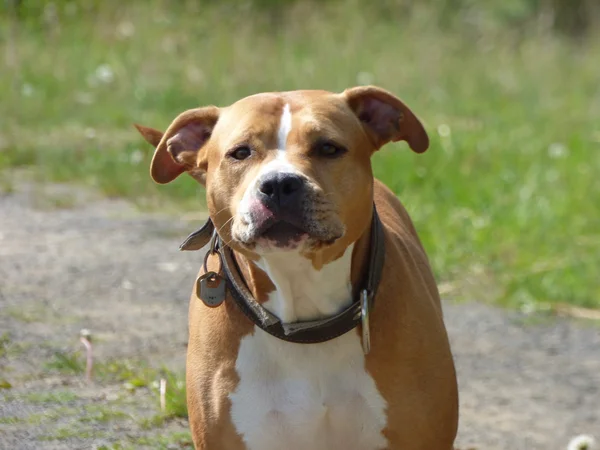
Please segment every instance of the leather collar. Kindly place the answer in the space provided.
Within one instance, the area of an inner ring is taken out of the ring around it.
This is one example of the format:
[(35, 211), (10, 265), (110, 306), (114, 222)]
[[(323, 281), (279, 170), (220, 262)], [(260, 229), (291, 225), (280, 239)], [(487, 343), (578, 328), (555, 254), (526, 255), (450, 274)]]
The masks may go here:
[(223, 265), (224, 276), (233, 301), (244, 314), (257, 326), (266, 332), (285, 341), (297, 343), (321, 343), (342, 335), (362, 324), (363, 350), (368, 354), (370, 347), (368, 316), (374, 305), (375, 296), (381, 277), (385, 256), (383, 227), (374, 205), (372, 220), (368, 269), (367, 274), (360, 287), (358, 297), (351, 304), (338, 314), (324, 319), (284, 324), (274, 315), (258, 303), (249, 290), (241, 274), (232, 250), (223, 244), (209, 218), (202, 228), (188, 236), (180, 246), (180, 250), (200, 250), (214, 237), (213, 248), (220, 253)]

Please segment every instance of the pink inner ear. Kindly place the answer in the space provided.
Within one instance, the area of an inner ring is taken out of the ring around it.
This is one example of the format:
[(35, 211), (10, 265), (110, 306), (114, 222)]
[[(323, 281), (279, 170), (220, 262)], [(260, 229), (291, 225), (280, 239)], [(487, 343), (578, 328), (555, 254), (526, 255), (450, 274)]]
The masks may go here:
[(402, 117), (402, 113), (392, 106), (376, 98), (370, 97), (363, 100), (358, 116), (360, 120), (371, 128), (379, 137), (383, 142), (392, 140), (395, 135), (399, 133), (400, 129), (400, 121)]
[(219, 108), (212, 106), (192, 109), (183, 112), (173, 121), (165, 133), (155, 151), (151, 164), (151, 174), (154, 180), (159, 183), (168, 183), (185, 171), (194, 172), (194, 177), (199, 179), (198, 169), (199, 163), (197, 159), (199, 151), (210, 137), (213, 128), (219, 118)]
[(191, 169), (195, 161), (186, 160), (186, 156), (191, 157), (196, 155), (198, 150), (203, 146), (210, 136), (211, 132), (211, 128), (204, 123), (190, 122), (182, 127), (171, 137), (167, 141), (167, 152), (164, 147), (157, 149), (151, 165), (151, 172), (153, 179), (159, 183), (168, 183), (187, 170)]
[(175, 160), (181, 162), (178, 157), (183, 151), (196, 151), (203, 146), (206, 141), (210, 138), (212, 128), (203, 123), (192, 122), (179, 129), (167, 142), (169, 152)]

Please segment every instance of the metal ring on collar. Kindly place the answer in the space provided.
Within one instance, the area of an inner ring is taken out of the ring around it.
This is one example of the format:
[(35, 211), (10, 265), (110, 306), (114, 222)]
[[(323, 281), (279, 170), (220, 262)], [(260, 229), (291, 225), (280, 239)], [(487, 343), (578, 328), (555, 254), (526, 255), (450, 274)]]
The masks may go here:
[(218, 235), (216, 227), (213, 229), (213, 233), (211, 237), (210, 243), (209, 254), (213, 254), (217, 252), (217, 247)]
[(213, 241), (211, 241), (211, 245), (210, 250), (206, 252), (203, 263), (203, 269), (205, 274), (209, 273), (208, 269), (207, 264), (209, 256), (215, 254), (218, 256), (219, 261), (219, 265), (218, 270), (214, 271), (213, 272), (218, 275), (221, 273), (223, 266), (223, 261), (221, 253), (216, 249), (216, 245), (213, 244)]

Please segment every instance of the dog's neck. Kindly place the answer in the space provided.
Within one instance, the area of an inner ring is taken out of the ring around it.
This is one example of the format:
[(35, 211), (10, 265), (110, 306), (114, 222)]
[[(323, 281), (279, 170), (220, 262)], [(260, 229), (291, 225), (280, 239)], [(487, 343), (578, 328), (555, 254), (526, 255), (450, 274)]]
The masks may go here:
[(318, 255), (310, 259), (297, 252), (275, 252), (263, 255), (257, 261), (251, 261), (240, 255), (237, 256), (243, 275), (250, 290), (258, 301), (284, 323), (322, 319), (336, 314), (353, 302), (354, 287), (362, 277), (366, 263), (370, 239), (370, 227), (359, 240), (327, 255)]
[(325, 265), (319, 270), (314, 267), (312, 261), (296, 252), (288, 252), (274, 253), (264, 256), (257, 262), (257, 266), (265, 272), (276, 288), (268, 294), (268, 301), (262, 305), (278, 317), (284, 323), (290, 323), (299, 321), (314, 320), (334, 315), (344, 307), (351, 303), (351, 266), (353, 245), (347, 247), (341, 257)]

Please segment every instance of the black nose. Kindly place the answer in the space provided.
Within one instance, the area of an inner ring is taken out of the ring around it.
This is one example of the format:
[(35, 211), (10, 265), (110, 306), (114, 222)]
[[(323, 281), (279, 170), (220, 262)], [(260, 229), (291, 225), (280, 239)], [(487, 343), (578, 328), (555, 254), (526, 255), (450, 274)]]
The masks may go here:
[(258, 188), (259, 195), (265, 203), (270, 204), (276, 207), (288, 207), (295, 206), (299, 200), (302, 189), (304, 185), (304, 178), (298, 175), (291, 173), (275, 173), (267, 175), (260, 180)]

